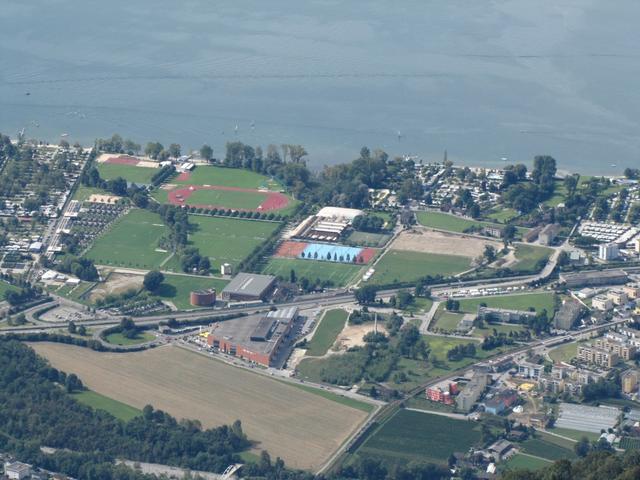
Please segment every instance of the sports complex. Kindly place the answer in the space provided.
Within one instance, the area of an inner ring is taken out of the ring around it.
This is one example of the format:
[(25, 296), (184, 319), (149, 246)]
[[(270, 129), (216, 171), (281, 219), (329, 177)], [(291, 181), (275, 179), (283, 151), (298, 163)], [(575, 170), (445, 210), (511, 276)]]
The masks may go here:
[(332, 244), (309, 243), (305, 242), (286, 241), (281, 244), (274, 256), (281, 258), (296, 258), (312, 260), (325, 261), (344, 263), (367, 264), (377, 255), (378, 250), (373, 248), (363, 248)]

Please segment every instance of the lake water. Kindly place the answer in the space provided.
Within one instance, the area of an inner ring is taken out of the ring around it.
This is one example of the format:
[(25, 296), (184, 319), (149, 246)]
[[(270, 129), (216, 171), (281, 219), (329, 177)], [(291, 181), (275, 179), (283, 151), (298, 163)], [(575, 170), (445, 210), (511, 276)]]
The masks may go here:
[(547, 153), (557, 158), (560, 168), (595, 174), (621, 172), (625, 166), (640, 166), (640, 93), (637, 85), (640, 77), (640, 3), (636, 0), (495, 0), (345, 1), (133, 0), (85, 1), (57, 0), (1, 0), (0, 5), (0, 132), (13, 136), (24, 127), (27, 136), (55, 141), (65, 132), (71, 141), (87, 142), (118, 132), (143, 144), (152, 139), (196, 148), (209, 142), (218, 156), (224, 154), (224, 142), (237, 139), (256, 145), (299, 143), (307, 148), (311, 167), (354, 159), (362, 145), (384, 148), (390, 154), (416, 154), (428, 160), (441, 160), (444, 149), (455, 162), (476, 165), (501, 165), (501, 157), (530, 164), (534, 154)]

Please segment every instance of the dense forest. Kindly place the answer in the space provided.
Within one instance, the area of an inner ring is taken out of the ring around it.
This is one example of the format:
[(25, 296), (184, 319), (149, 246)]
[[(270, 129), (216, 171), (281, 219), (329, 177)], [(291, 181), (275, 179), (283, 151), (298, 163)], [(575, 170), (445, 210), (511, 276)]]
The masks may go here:
[[(242, 463), (238, 453), (250, 447), (251, 443), (242, 430), (241, 422), (237, 421), (232, 425), (203, 430), (198, 421), (184, 420), (179, 421), (165, 413), (150, 406), (145, 407), (142, 415), (127, 422), (120, 421), (106, 412), (94, 410), (77, 402), (67, 391), (81, 388), (81, 380), (51, 367), (29, 347), (15, 340), (0, 340), (0, 451), (12, 452), (21, 460), (83, 479), (142, 478), (113, 465), (113, 460), (119, 458), (178, 466), (196, 470), (221, 472), (232, 463)], [(278, 471), (278, 478), (304, 478), (306, 474), (285, 470), (283, 462), (279, 459), (272, 463), (266, 452), (257, 464), (245, 467), (248, 474), (274, 477)], [(39, 449), (44, 446), (64, 450), (52, 455), (45, 455)]]

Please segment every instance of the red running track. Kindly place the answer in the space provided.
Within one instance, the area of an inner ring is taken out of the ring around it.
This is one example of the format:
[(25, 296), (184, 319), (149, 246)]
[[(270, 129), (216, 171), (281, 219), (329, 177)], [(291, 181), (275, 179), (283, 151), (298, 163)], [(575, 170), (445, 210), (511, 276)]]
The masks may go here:
[(266, 194), (266, 198), (257, 209), (233, 209), (236, 210), (268, 212), (282, 209), (289, 205), (289, 198), (285, 195), (279, 192), (266, 192), (253, 189), (248, 189), (236, 187), (214, 186), (205, 186), (189, 185), (172, 190), (168, 192), (168, 202), (174, 205), (187, 205), (198, 208), (206, 208), (210, 209), (217, 208), (223, 208), (228, 209), (228, 206), (201, 204), (190, 204), (187, 199), (197, 190), (213, 190), (234, 191)]
[(108, 159), (105, 163), (114, 164), (129, 165), (133, 165), (133, 166), (137, 165), (140, 161), (139, 159), (126, 155), (121, 155), (117, 157), (112, 157)]

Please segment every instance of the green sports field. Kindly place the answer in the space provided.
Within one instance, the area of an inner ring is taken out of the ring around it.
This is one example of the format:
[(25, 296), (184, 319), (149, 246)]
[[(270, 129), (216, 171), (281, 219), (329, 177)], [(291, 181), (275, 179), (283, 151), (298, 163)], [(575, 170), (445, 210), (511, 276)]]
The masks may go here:
[(553, 249), (545, 247), (523, 244), (517, 244), (516, 247), (515, 255), (518, 260), (516, 264), (509, 267), (512, 270), (520, 272), (531, 272), (540, 270), (543, 268), (539, 268), (539, 263), (546, 262), (553, 251)]
[(371, 283), (382, 285), (403, 282), (413, 282), (422, 277), (429, 275), (433, 276), (440, 275), (447, 277), (460, 273), (470, 268), (470, 258), (461, 256), (425, 253), (397, 250), (389, 250), (375, 266), (375, 273), (371, 279)]
[(142, 184), (151, 184), (151, 178), (158, 172), (158, 168), (140, 167), (133, 165), (106, 163), (98, 163), (97, 168), (101, 178), (105, 180), (109, 180), (121, 177), (130, 182)]
[(406, 410), (400, 410), (376, 430), (375, 430), (357, 451), (356, 455), (385, 460), (392, 464), (405, 464), (412, 461), (421, 462), (431, 462), (439, 464), (446, 464), (448, 457), (454, 452), (465, 452), (480, 441), (480, 423), (453, 419), (442, 416)]
[[(428, 211), (430, 212), (416, 212), (418, 223), (424, 226), (447, 231), (461, 233), (472, 227), (479, 228), (490, 226), (499, 227), (503, 227), (504, 225), (491, 222), (468, 219), (445, 213)], [(494, 214), (497, 220), (503, 221), (507, 219), (509, 212)], [(516, 227), (518, 234), (517, 236), (529, 230), (521, 227)]]
[(142, 414), (143, 412), (131, 406), (89, 390), (86, 390), (79, 393), (72, 394), (72, 397), (79, 402), (98, 410), (103, 410), (109, 413), (115, 417), (124, 421), (127, 421)]
[(159, 215), (145, 210), (137, 209), (132, 209), (125, 215), (116, 220), (107, 232), (98, 238), (86, 255), (97, 264), (132, 268), (149, 269), (159, 268), (163, 261), (169, 257), (170, 253), (157, 251), (159, 239), (169, 231), (163, 223)]
[(264, 202), (267, 197), (265, 193), (222, 190), (195, 190), (185, 202), (188, 205), (215, 205), (226, 208), (245, 210), (255, 210)]
[(189, 222), (195, 226), (189, 234), (189, 245), (199, 248), (201, 254), (208, 256), (211, 261), (213, 271), (219, 271), (221, 263), (230, 263), (235, 267), (251, 254), (253, 250), (271, 236), (278, 227), (279, 223), (230, 218), (201, 216), (189, 216)]
[(218, 295), (221, 291), (228, 283), (228, 281), (209, 277), (200, 277), (181, 275), (175, 275), (165, 274), (165, 278), (163, 282), (156, 293), (157, 296), (164, 300), (171, 301), (178, 309), (182, 310), (194, 308), (190, 303), (190, 292), (194, 290), (215, 288)]
[(555, 294), (550, 292), (539, 292), (537, 293), (528, 293), (508, 295), (501, 295), (463, 299), (460, 300), (460, 310), (469, 313), (475, 313), (480, 304), (486, 304), (487, 307), (520, 310), (529, 310), (530, 307), (534, 308), (536, 312), (541, 312), (545, 308), (550, 316), (555, 308)]
[[(86, 255), (98, 264), (144, 269), (148, 270), (158, 268), (174, 271), (181, 271), (178, 257), (167, 252), (157, 251), (159, 239), (168, 232), (168, 228), (164, 226), (159, 215), (141, 209), (133, 209), (115, 222), (107, 233), (97, 239)], [(194, 226), (189, 234), (189, 245), (199, 248), (201, 254), (210, 257), (213, 271), (219, 270), (220, 264), (228, 262), (236, 266), (250, 254), (254, 248), (266, 240), (278, 226), (278, 223), (205, 216), (189, 216), (189, 222)]]
[(334, 343), (337, 337), (344, 327), (348, 316), (347, 312), (343, 310), (330, 310), (325, 313), (313, 336), (312, 340), (306, 345), (306, 356), (322, 356), (326, 354), (329, 349)]
[(271, 258), (263, 269), (263, 273), (267, 273), (289, 279), (290, 271), (294, 270), (298, 278), (306, 278), (313, 282), (317, 279), (323, 280), (331, 280), (336, 287), (345, 286), (356, 280), (363, 269), (361, 265), (348, 264), (342, 263), (310, 260), (282, 258)]
[(277, 182), (265, 176), (249, 170), (214, 166), (197, 166), (190, 174), (189, 178), (185, 180), (178, 180), (178, 176), (168, 182), (181, 185), (201, 185), (222, 186), (253, 189), (268, 189), (274, 191), (278, 191), (282, 189), (281, 185)]

